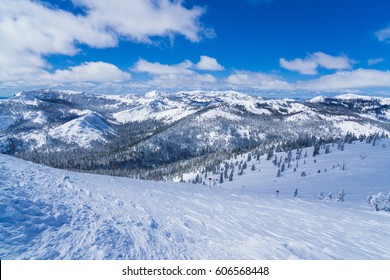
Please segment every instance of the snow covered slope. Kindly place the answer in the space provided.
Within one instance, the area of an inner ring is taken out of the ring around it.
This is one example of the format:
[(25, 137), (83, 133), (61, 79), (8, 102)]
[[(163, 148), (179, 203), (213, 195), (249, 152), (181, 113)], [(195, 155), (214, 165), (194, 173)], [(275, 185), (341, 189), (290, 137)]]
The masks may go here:
[(61, 139), (68, 143), (72, 143), (79, 146), (86, 147), (90, 146), (92, 142), (97, 141), (101, 142), (105, 142), (104, 134), (114, 134), (114, 129), (108, 124), (104, 121), (101, 115), (93, 112), (88, 112), (88, 113), (57, 127), (50, 129), (48, 133), (52, 138), (57, 139)]
[[(261, 157), (254, 171), (249, 171), (230, 182), (209, 186), (184, 183), (169, 183), (133, 180), (126, 178), (76, 173), (42, 166), (4, 155), (0, 155), (0, 259), (390, 259), (390, 212), (376, 211), (365, 202), (368, 193), (383, 192), (386, 196), (389, 190), (390, 175), (389, 171), (390, 139), (384, 139), (375, 146), (360, 142), (345, 146), (344, 152), (332, 147), (329, 154), (321, 154), (314, 159), (310, 156), (301, 161), (295, 173), (291, 168), (286, 170), (281, 177), (276, 178), (276, 167), (270, 162)], [(318, 200), (315, 195), (321, 192), (333, 192), (333, 200)], [(346, 191), (345, 202), (336, 202), (337, 193), (342, 189)], [(298, 197), (293, 197), (295, 188), (298, 188)], [(299, 176), (304, 171), (308, 176)], [(277, 188), (280, 192), (276, 197)]]

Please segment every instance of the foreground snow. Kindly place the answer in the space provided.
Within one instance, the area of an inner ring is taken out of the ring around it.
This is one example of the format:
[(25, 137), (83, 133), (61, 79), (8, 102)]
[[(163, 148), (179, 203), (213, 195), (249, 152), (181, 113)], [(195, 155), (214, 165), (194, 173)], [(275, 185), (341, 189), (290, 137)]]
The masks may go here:
[[(45, 167), (0, 154), (0, 259), (7, 259), (390, 259), (390, 214), (386, 212), (376, 212), (364, 201), (370, 191), (387, 193), (390, 189), (390, 176), (388, 171), (390, 154), (390, 141), (386, 139), (375, 147), (364, 143), (346, 145), (345, 151), (332, 150), (330, 154), (318, 156), (314, 164), (313, 158), (308, 156), (305, 165), (299, 167), (299, 173), (288, 169), (281, 178), (275, 178), (276, 172), (272, 164), (262, 159), (256, 171), (249, 172), (231, 182), (209, 187), (201, 185), (140, 181), (124, 178), (77, 173)], [(315, 194), (332, 192), (335, 198), (342, 187), (347, 193), (345, 202), (317, 200)], [(345, 162), (347, 169), (342, 170), (336, 165)], [(294, 189), (299, 188), (299, 197), (293, 198)], [(300, 177), (301, 171), (305, 171), (309, 175)], [(274, 195), (276, 188), (280, 190), (279, 196)], [(316, 173), (319, 168), (328, 172)]]

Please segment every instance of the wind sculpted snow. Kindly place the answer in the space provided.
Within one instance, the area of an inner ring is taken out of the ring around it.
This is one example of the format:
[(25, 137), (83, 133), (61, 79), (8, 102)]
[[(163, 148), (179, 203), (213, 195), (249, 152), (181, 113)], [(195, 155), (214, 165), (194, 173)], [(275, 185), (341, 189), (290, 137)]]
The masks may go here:
[[(270, 162), (264, 161), (261, 171), (256, 170), (230, 182), (210, 187), (185, 183), (168, 183), (136, 180), (117, 177), (76, 173), (42, 166), (0, 154), (0, 259), (7, 259), (390, 259), (390, 217), (388, 212), (376, 212), (363, 200), (370, 191), (388, 191), (388, 160), (390, 156), (389, 139), (382, 139), (383, 145), (374, 146), (363, 143), (347, 145), (345, 151), (332, 150), (331, 154), (321, 155), (304, 168), (309, 175), (305, 177), (296, 176), (296, 173), (287, 171), (275, 183), (275, 169)], [(342, 186), (347, 191), (345, 202), (317, 200), (314, 195), (322, 191), (332, 191), (335, 196)], [(348, 162), (348, 170), (331, 170), (327, 173), (318, 174), (313, 170), (327, 168), (341, 160)], [(293, 197), (295, 188), (299, 188), (298, 197)], [(280, 195), (275, 195), (275, 188), (280, 188)]]

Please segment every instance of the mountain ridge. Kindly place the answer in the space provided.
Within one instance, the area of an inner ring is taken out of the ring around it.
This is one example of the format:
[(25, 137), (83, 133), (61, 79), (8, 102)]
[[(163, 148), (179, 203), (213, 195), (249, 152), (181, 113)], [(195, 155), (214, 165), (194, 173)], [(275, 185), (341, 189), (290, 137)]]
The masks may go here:
[[(8, 99), (0, 101), (0, 151), (26, 159), (58, 167), (71, 168), (84, 166), (84, 170), (106, 172), (114, 166), (121, 166), (127, 170), (150, 169), (204, 156), (208, 157), (220, 153), (233, 153), (237, 151), (262, 147), (264, 153), (281, 145), (285, 147), (291, 146), (296, 148), (300, 145), (311, 145), (319, 141), (334, 141), (351, 134), (356, 138), (376, 134), (386, 135), (390, 133), (390, 98), (369, 97), (354, 95), (342, 95), (334, 97), (320, 97), (304, 101), (288, 99), (267, 99), (234, 91), (185, 91), (170, 93), (155, 91), (140, 95), (101, 95), (70, 91), (40, 90), (42, 91), (21, 92)], [(54, 158), (59, 151), (64, 159), (71, 151), (75, 157), (73, 161), (85, 162), (69, 166), (71, 159), (65, 165), (61, 160)]]

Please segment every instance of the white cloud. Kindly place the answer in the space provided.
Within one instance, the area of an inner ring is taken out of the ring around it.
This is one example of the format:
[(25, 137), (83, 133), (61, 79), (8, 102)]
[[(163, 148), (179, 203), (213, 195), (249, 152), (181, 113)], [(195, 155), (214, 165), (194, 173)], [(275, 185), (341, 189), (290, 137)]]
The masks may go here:
[(135, 64), (132, 70), (136, 72), (144, 72), (152, 75), (152, 79), (146, 82), (150, 86), (154, 86), (170, 88), (182, 88), (187, 86), (192, 88), (206, 86), (216, 82), (217, 80), (213, 75), (209, 74), (200, 74), (194, 70), (198, 68), (191, 61), (185, 60), (178, 64), (171, 65), (163, 64), (156, 62), (150, 62), (143, 59), (139, 59)]
[[(227, 77), (222, 79), (218, 79), (214, 76), (210, 74), (203, 74), (199, 73), (199, 64), (194, 64), (190, 61), (186, 60), (181, 63), (173, 65), (169, 65), (161, 64), (156, 62), (152, 63), (142, 59), (140, 59), (134, 66), (133, 71), (138, 72), (145, 72), (151, 75), (151, 79), (142, 84), (152, 87), (161, 87), (175, 89), (179, 88), (182, 89), (192, 89), (196, 88), (211, 89), (209, 88), (218, 89), (239, 88), (265, 90), (286, 90), (293, 89), (293, 86), (287, 82), (273, 75), (258, 72), (242, 71), (236, 71)], [(216, 69), (216, 67), (211, 67), (208, 65), (207, 69)]]
[(162, 64), (158, 62), (150, 62), (144, 59), (140, 59), (136, 62), (134, 68), (133, 66), (133, 71), (138, 72), (145, 72), (153, 75), (174, 74), (182, 74), (191, 75), (195, 73), (194, 70), (200, 70), (219, 71), (225, 69), (215, 60), (217, 59), (206, 56), (201, 56), (199, 63), (195, 64), (188, 60), (184, 60), (182, 63), (172, 65)]
[(148, 43), (156, 36), (172, 38), (176, 35), (181, 35), (193, 42), (199, 41), (205, 31), (198, 19), (204, 13), (203, 9), (198, 7), (186, 8), (181, 1), (157, 0), (117, 0), (113, 1), (107, 0), (94, 1), (90, 0), (73, 0), (73, 3), (83, 10), (82, 14), (76, 15), (64, 10), (45, 5), (38, 1), (22, 0), (0, 0), (0, 84), (9, 84), (27, 81), (34, 81), (33, 77), (39, 77), (47, 72), (51, 67), (45, 58), (55, 54), (72, 56), (80, 52), (79, 47), (83, 44), (95, 48), (115, 47), (120, 40), (133, 40)]
[(131, 74), (122, 71), (114, 65), (108, 63), (102, 62), (86, 62), (81, 65), (72, 67), (66, 70), (57, 70), (52, 74), (47, 74), (42, 76), (43, 80), (51, 81), (59, 83), (86, 82), (101, 83), (116, 83), (125, 81), (131, 79)]
[(293, 89), (292, 85), (285, 81), (280, 79), (276, 76), (258, 72), (241, 71), (237, 71), (229, 76), (224, 81), (229, 85), (238, 88), (250, 88), (264, 90), (282, 90)]
[(373, 59), (369, 59), (367, 62), (368, 65), (371, 66), (382, 62), (386, 59), (382, 58), (377, 58)]
[(217, 80), (213, 75), (209, 74), (201, 74), (195, 73), (191, 75), (171, 74), (167, 74), (155, 76), (150, 80), (146, 82), (147, 86), (155, 87), (172, 88), (170, 89), (179, 88), (184, 89), (205, 88), (209, 88), (210, 86), (214, 86)]
[(57, 86), (70, 84), (72, 85), (81, 85), (85, 84), (90, 85), (99, 83), (100, 84), (110, 84), (122, 82), (129, 80), (131, 78), (131, 74), (123, 71), (114, 65), (103, 62), (86, 62), (80, 65), (71, 67), (65, 70), (57, 70), (53, 73), (44, 70), (40, 70), (27, 74), (26, 72), (23, 78), (8, 80), (7, 82), (3, 82), (3, 85), (10, 87), (21, 86)]
[(326, 54), (322, 52), (315, 52), (317, 53), (309, 54), (305, 59), (297, 58), (289, 61), (284, 58), (279, 59), (280, 66), (288, 70), (298, 72), (302, 74), (309, 75), (314, 75), (318, 73), (317, 70), (320, 67), (331, 70), (336, 70), (351, 69), (355, 61), (349, 59), (345, 56), (333, 56)]
[(390, 25), (389, 27), (382, 29), (376, 32), (375, 34), (380, 42), (388, 42), (390, 39)]
[(334, 74), (322, 76), (320, 78), (303, 82), (298, 82), (294, 85), (299, 89), (312, 90), (335, 90), (356, 89), (373, 88), (386, 87), (390, 87), (390, 71), (382, 71), (370, 69), (357, 69), (352, 71), (341, 71)]
[(218, 61), (214, 58), (206, 56), (202, 56), (201, 55), (200, 60), (196, 65), (196, 68), (200, 70), (219, 71), (224, 70), (224, 67), (218, 63)]
[(27, 53), (40, 57), (44, 55), (56, 54), (73, 55), (78, 52), (76, 42), (86, 44), (92, 47), (109, 47), (117, 45), (117, 39), (114, 34), (98, 29), (92, 25), (86, 17), (75, 16), (67, 11), (50, 9), (36, 2), (21, 0), (2, 0), (0, 4), (0, 35), (2, 39), (1, 51), (16, 56)]
[(297, 58), (290, 61), (288, 61), (284, 58), (280, 58), (279, 60), (280, 66), (288, 70), (292, 71), (296, 71), (302, 74), (310, 75), (314, 75), (317, 74), (317, 69), (318, 65), (315, 61), (304, 59)]
[(151, 36), (167, 36), (175, 34), (180, 34), (192, 41), (199, 41), (202, 29), (198, 22), (199, 17), (204, 13), (203, 9), (199, 7), (195, 7), (188, 9), (182, 5), (182, 1), (156, 0), (113, 0), (72, 0), (75, 4), (85, 7), (88, 12), (87, 18), (94, 27), (103, 29), (108, 28), (120, 35), (141, 41), (149, 41)]
[(193, 66), (193, 63), (188, 60), (186, 60), (181, 63), (175, 65), (171, 65), (161, 64), (157, 62), (150, 62), (143, 59), (139, 59), (136, 63), (133, 69), (133, 71), (140, 72), (145, 72), (153, 75), (176, 74), (193, 74), (193, 71), (189, 69)]
[(324, 68), (334, 70), (351, 69), (353, 64), (357, 62), (354, 61), (349, 59), (345, 56), (333, 56), (326, 54), (322, 52), (317, 52), (313, 54), (312, 55), (312, 59), (318, 63), (318, 65)]

